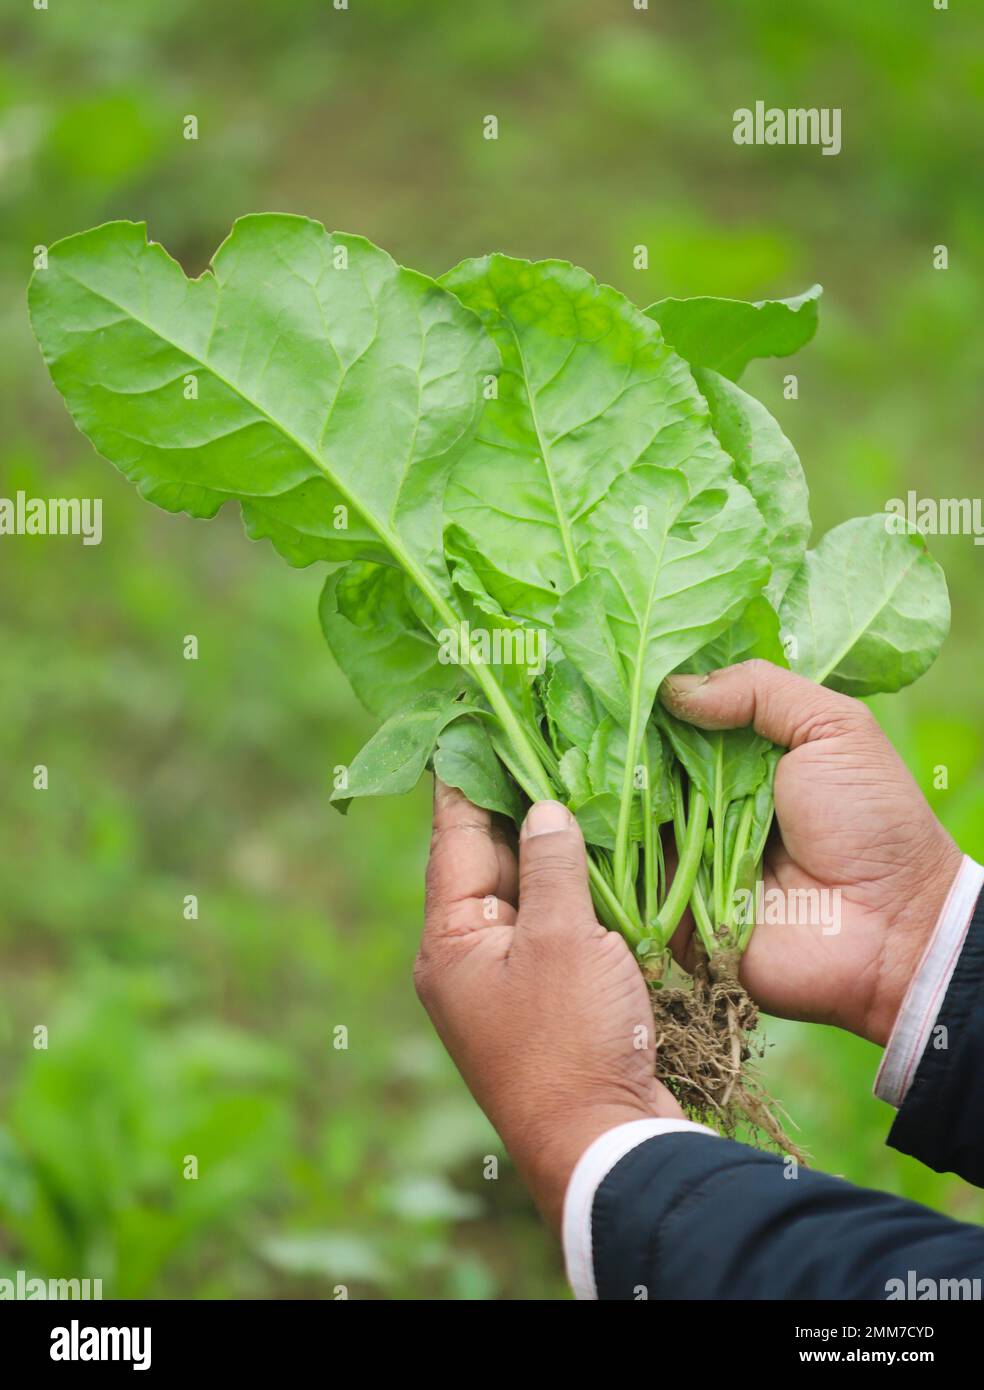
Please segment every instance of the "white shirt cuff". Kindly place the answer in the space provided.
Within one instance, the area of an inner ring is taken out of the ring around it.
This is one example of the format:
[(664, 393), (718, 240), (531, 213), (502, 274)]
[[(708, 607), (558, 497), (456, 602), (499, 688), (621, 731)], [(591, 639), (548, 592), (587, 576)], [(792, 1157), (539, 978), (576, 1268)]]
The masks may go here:
[(965, 941), (975, 906), (984, 885), (984, 868), (965, 856), (951, 887), (935, 928), (901, 1006), (886, 1047), (874, 1086), (874, 1095), (898, 1108), (904, 1100), (930, 1037)]
[(715, 1135), (715, 1131), (688, 1120), (655, 1118), (635, 1120), (619, 1125), (599, 1136), (583, 1153), (572, 1174), (565, 1197), (562, 1231), (567, 1277), (576, 1298), (580, 1300), (594, 1300), (598, 1297), (594, 1272), (592, 1238), (592, 1210), (597, 1189), (617, 1163), (633, 1149), (652, 1137), (675, 1132), (693, 1132)]

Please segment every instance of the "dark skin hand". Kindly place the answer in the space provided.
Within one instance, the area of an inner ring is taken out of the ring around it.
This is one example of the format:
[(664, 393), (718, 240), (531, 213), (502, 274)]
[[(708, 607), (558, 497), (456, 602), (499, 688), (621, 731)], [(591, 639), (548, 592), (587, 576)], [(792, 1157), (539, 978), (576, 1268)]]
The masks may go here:
[[(567, 1184), (577, 1160), (593, 1140), (624, 1120), (684, 1117), (674, 1098), (655, 1078), (652, 1021), (646, 986), (626, 942), (598, 925), (590, 898), (583, 839), (573, 816), (558, 802), (537, 803), (522, 826), (518, 857), (489, 814), (470, 805), (460, 793), (437, 784), (427, 890), (426, 925), (414, 974), (420, 998), (473, 1095), (494, 1125), (549, 1223), (559, 1226)], [(702, 677), (676, 678), (664, 685), (663, 699), (675, 714), (708, 729), (747, 725), (791, 750), (779, 761), (775, 790), (779, 831), (766, 856), (766, 888), (841, 888), (841, 930), (825, 936), (821, 927), (759, 925), (742, 964), (742, 981), (764, 1009), (781, 1016), (836, 1024), (883, 1044), (960, 864), (962, 854), (936, 820), (909, 774), (865, 706), (764, 662), (750, 662)], [(690, 950), (689, 927), (683, 926), (673, 944), (685, 962)]]
[(623, 1121), (660, 1115), (683, 1118), (677, 1102), (655, 1078), (651, 1012), (645, 982), (625, 941), (597, 924), (589, 891), (584, 842), (574, 817), (559, 802), (542, 802), (531, 808), (520, 836), (518, 858), (487, 812), (472, 806), (458, 791), (436, 784), (425, 926), (414, 979), (425, 1008), (475, 1098), (493, 1124), (550, 1225), (559, 1226), (566, 1184), (579, 1156), (595, 1138)]
[[(757, 732), (789, 750), (779, 762), (774, 783), (777, 827), (765, 854), (765, 890), (840, 889), (840, 931), (825, 935), (822, 926), (758, 924), (743, 960), (740, 978), (754, 999), (767, 1011), (778, 1016), (839, 1026), (884, 1046), (901, 1002), (961, 862), (961, 852), (933, 814), (912, 777), (866, 706), (763, 661), (752, 661), (702, 677), (676, 677), (665, 683), (662, 700), (673, 713), (707, 730), (753, 725)], [(686, 964), (691, 948), (686, 927), (673, 944)]]

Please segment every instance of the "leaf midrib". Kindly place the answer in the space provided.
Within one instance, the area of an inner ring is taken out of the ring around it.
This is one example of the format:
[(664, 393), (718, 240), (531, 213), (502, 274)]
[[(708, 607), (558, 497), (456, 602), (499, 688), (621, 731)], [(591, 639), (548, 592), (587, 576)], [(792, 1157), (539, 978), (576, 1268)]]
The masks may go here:
[(582, 578), (577, 560), (570, 528), (563, 510), (549, 455), (549, 448), (540, 426), (534, 393), (530, 382), (522, 345), (511, 319), (505, 318), (515, 345), (530, 409), (531, 417), (544, 469), (548, 482), (567, 561), (575, 584)]
[[(445, 619), (455, 620), (454, 613), (424, 571), (400, 542), (398, 536), (367, 509), (321, 458), (297, 437), (292, 430), (204, 357), (164, 332), (160, 328), (101, 290), (95, 288), (62, 266), (61, 273), (88, 293), (110, 305), (141, 326), (160, 341), (181, 352), (189, 359), (211, 375), (264, 419), (272, 428), (283, 436), (328, 479), (377, 535)], [(216, 280), (216, 317), (221, 288)]]
[[(432, 605), (445, 624), (454, 626), (458, 618), (450, 604), (425, 571), (399, 541), (397, 536), (362, 505), (351, 491), (338, 480), (324, 461), (240, 387), (229, 379), (195, 351), (191, 351), (125, 305), (89, 285), (62, 265), (60, 272), (88, 293), (110, 305), (166, 344), (183, 353), (250, 406), (276, 430), (292, 443), (336, 488), (375, 533)], [(476, 679), (514, 746), (522, 756), (536, 786), (537, 798), (549, 797), (552, 789), (538, 758), (514, 712), (502, 687), (489, 669), (481, 665), (475, 668)], [(216, 280), (217, 301), (222, 288)]]
[(625, 846), (631, 814), (635, 761), (645, 730), (645, 721), (640, 720), (643, 667), (648, 640), (649, 622), (655, 600), (655, 592), (663, 566), (663, 560), (670, 527), (664, 526), (658, 553), (656, 557), (640, 629), (630, 690), (629, 709), (629, 724), (627, 732), (627, 754), (622, 787), (616, 836), (616, 875), (624, 868)]
[[(816, 678), (821, 685), (837, 670), (840, 664), (872, 626), (888, 605), (909, 574), (913, 566), (918, 562), (919, 556), (915, 553), (888, 591), (880, 604), (852, 634), (848, 641), (823, 673)], [(811, 620), (814, 624), (811, 601), (810, 606)]]

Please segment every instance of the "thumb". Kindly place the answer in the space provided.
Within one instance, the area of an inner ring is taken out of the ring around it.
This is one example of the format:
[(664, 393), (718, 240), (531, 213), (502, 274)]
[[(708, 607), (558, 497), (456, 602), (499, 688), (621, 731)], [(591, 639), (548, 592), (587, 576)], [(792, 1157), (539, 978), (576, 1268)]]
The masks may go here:
[(758, 734), (790, 750), (813, 739), (854, 730), (869, 715), (866, 707), (852, 698), (827, 689), (802, 676), (761, 659), (754, 659), (704, 675), (677, 675), (666, 678), (659, 695), (667, 710), (682, 720), (710, 730), (752, 726)]
[(539, 935), (555, 926), (566, 933), (585, 929), (596, 930), (597, 924), (589, 889), (586, 853), (582, 833), (572, 813), (559, 802), (549, 800), (536, 803), (530, 808), (521, 830), (519, 840), (519, 908), (517, 926), (520, 930), (534, 930)]

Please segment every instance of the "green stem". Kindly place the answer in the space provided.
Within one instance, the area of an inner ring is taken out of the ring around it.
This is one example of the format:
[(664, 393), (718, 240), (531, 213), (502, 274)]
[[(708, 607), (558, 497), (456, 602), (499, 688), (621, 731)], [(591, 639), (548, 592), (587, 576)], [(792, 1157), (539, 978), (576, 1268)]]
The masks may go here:
[(656, 893), (657, 912), (661, 895), (665, 893), (668, 888), (663, 843), (658, 827), (654, 827), (654, 834), (657, 860)]
[(720, 925), (726, 925), (730, 928), (733, 924), (738, 875), (742, 860), (747, 850), (751, 830), (754, 811), (753, 797), (749, 796), (744, 799), (736, 834), (728, 876), (726, 901), (727, 905), (727, 917)]
[(725, 810), (723, 792), (724, 739), (719, 735), (717, 739), (714, 759), (713, 850), (713, 869), (712, 882), (714, 915), (716, 927), (723, 924), (726, 918), (724, 853), (725, 847)]
[(686, 831), (679, 852), (679, 860), (671, 886), (657, 919), (656, 935), (663, 946), (667, 944), (681, 917), (690, 899), (699, 869), (708, 819), (709, 809), (708, 800), (692, 786)]
[(673, 822), (675, 846), (678, 854), (680, 853), (686, 831), (686, 813), (680, 769), (678, 764), (673, 765)]
[[(743, 954), (749, 942), (756, 925), (755, 911), (750, 914), (749, 920), (736, 931), (736, 945), (739, 952)], [(753, 878), (752, 891), (755, 892), (762, 875), (762, 868), (761, 861), (759, 861)]]
[(709, 958), (716, 948), (717, 944), (715, 939), (713, 926), (699, 881), (695, 881), (690, 902), (691, 908), (696, 926), (702, 942)]
[(530, 789), (530, 785), (525, 775), (524, 770), (517, 762), (513, 755), (514, 751), (505, 744), (502, 738), (491, 732), (490, 738), (494, 751), (509, 773), (532, 802), (541, 798), (533, 794)]
[(643, 939), (644, 934), (640, 927), (631, 919), (622, 903), (608, 883), (601, 869), (589, 854), (588, 863), (590, 884), (596, 903), (602, 905), (606, 914), (614, 921), (617, 928), (629, 944), (635, 948)]
[(639, 700), (633, 697), (632, 702), (626, 749), (626, 762), (619, 808), (614, 859), (614, 882), (621, 889), (625, 883), (627, 869), (629, 832), (634, 794), (634, 769), (640, 738)]
[(652, 809), (652, 796), (650, 778), (649, 749), (644, 739), (641, 757), (641, 764), (644, 770), (644, 784), (642, 790), (643, 837), (643, 918), (648, 927), (653, 922), (657, 911), (658, 885), (656, 880), (658, 871), (656, 859), (656, 832)]
[(509, 704), (507, 698), (487, 667), (477, 662), (470, 667), (496, 715), (524, 769), (526, 777), (517, 779), (531, 801), (552, 799), (554, 790), (537, 754)]
[[(590, 886), (595, 903), (604, 919), (604, 924), (610, 928), (614, 926), (634, 948), (644, 938), (641, 928), (626, 911), (615, 892), (609, 884), (602, 869), (588, 851), (588, 866)], [(492, 739), (495, 751), (511, 774), (531, 800), (539, 799), (531, 791), (524, 779), (522, 770), (515, 765), (508, 753), (504, 752), (500, 740)]]

